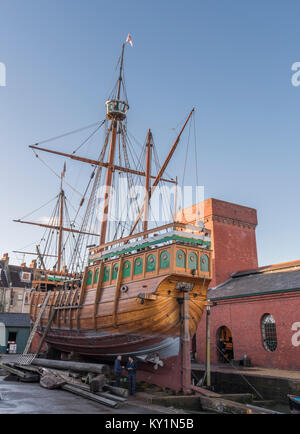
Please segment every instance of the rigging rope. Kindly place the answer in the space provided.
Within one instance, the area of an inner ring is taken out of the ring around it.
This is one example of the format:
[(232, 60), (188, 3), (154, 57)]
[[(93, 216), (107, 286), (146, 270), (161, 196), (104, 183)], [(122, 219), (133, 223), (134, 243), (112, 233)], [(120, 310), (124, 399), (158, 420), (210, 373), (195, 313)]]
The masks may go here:
[[(40, 157), (35, 150), (32, 149), (32, 150), (36, 157), (37, 158), (51, 171), (54, 175), (60, 179), (61, 179), (61, 175), (60, 175), (56, 172)], [(75, 192), (79, 195), (82, 196), (82, 194), (78, 191), (71, 185), (65, 181), (65, 185), (66, 184)]]
[(100, 125), (83, 141), (72, 153), (73, 154), (74, 154), (90, 140), (102, 126), (106, 121), (106, 119), (104, 119)]
[(37, 209), (27, 214), (20, 219), (21, 220), (22, 220), (33, 214), (43, 208), (56, 199), (57, 199), (58, 195), (56, 195), (56, 196), (43, 205)]
[(40, 141), (35, 144), (35, 145), (39, 145), (60, 139), (73, 134), (80, 132), (93, 127), (97, 125), (99, 125), (99, 121), (97, 122), (84, 127), (62, 134), (58, 136), (53, 137), (46, 140)]

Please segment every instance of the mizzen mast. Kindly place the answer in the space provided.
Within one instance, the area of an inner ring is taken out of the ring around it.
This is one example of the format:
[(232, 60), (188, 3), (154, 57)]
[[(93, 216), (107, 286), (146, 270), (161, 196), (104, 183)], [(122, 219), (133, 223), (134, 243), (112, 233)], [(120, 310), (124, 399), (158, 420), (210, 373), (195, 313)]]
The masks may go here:
[(58, 249), (57, 270), (59, 272), (61, 271), (62, 251), (63, 228), (64, 205), (64, 196), (63, 183), (63, 179), (65, 175), (66, 168), (66, 164), (64, 164), (64, 166), (63, 170), (61, 174), (61, 178), (60, 197), (59, 220), (59, 230)]
[[(194, 113), (194, 108), (193, 108), (186, 120), (173, 145), (165, 161), (162, 166), (153, 183), (151, 190), (148, 192), (146, 192), (147, 202), (149, 202), (157, 186), (162, 179), (162, 175), (163, 175), (176, 149), (180, 140), (182, 134), (193, 113)], [(145, 212), (146, 202), (146, 200), (145, 200), (140, 210), (136, 220), (130, 232), (131, 236), (134, 232), (136, 227), (142, 216)]]

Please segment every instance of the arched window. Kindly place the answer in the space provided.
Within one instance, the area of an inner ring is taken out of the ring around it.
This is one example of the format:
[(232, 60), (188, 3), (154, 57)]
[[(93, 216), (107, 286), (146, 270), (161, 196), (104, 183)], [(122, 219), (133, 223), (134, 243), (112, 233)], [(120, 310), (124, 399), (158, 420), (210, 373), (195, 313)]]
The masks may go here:
[(202, 254), (204, 255), (201, 255), (200, 260), (200, 270), (203, 271), (208, 272), (209, 270), (209, 259), (207, 255), (206, 254)]
[(103, 278), (103, 282), (107, 282), (109, 281), (110, 273), (110, 268), (109, 266), (105, 266), (104, 269)]
[(274, 317), (270, 314), (268, 313), (262, 316), (261, 323), (262, 340), (264, 348), (268, 351), (272, 352), (276, 350), (277, 346), (277, 340), (276, 325)]
[(185, 264), (186, 258), (185, 254), (183, 250), (178, 250), (176, 253), (176, 266), (181, 268), (185, 268)]
[(170, 261), (169, 252), (165, 251), (163, 251), (160, 255), (160, 267), (161, 269), (168, 268), (170, 265)]
[(92, 270), (88, 271), (87, 281), (87, 285), (91, 285), (92, 284), (93, 274)]
[(113, 271), (112, 280), (116, 280), (117, 278), (119, 267), (119, 265), (118, 264), (114, 264), (113, 267)]
[(99, 270), (98, 268), (95, 273), (94, 280), (94, 284), (96, 284), (98, 282)]
[(147, 258), (147, 265), (146, 270), (147, 272), (152, 271), (154, 271), (156, 266), (156, 260), (155, 256), (151, 254)]
[(123, 267), (123, 277), (129, 277), (130, 275), (131, 267), (131, 263), (129, 261), (125, 261)]
[(142, 273), (143, 269), (143, 260), (141, 258), (137, 258), (134, 263), (134, 275), (137, 275)]
[(192, 252), (193, 253), (189, 253), (188, 258), (188, 265), (189, 269), (197, 269), (197, 256), (196, 254)]

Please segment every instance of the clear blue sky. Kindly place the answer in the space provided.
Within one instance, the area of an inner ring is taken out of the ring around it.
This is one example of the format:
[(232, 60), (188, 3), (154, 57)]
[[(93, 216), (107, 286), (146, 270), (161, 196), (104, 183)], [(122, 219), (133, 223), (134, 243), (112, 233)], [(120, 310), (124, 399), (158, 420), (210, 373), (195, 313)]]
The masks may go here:
[[(300, 59), (300, 0), (208, 0), (151, 0), (104, 1), (95, 0), (0, 0), (0, 61), (7, 65), (7, 87), (0, 87), (1, 200), (0, 251), (5, 252), (21, 248), (39, 239), (36, 229), (12, 223), (12, 218), (20, 218), (56, 195), (58, 180), (36, 160), (27, 146), (43, 139), (104, 119), (104, 102), (113, 84), (113, 73), (122, 43), (130, 31), (135, 48), (128, 47), (126, 54), (126, 70), (127, 90), (131, 109), (128, 116), (129, 128), (142, 143), (148, 128), (152, 128), (161, 157), (165, 156), (175, 134), (170, 129), (185, 117), (192, 107), (196, 106), (197, 139), (199, 158), (199, 183), (205, 186), (205, 198), (212, 197), (256, 208), (258, 212), (257, 240), (260, 265), (299, 259), (300, 232), (299, 228), (300, 88), (291, 85), (291, 65)], [(49, 157), (48, 161), (60, 172), (62, 163)], [(173, 170), (181, 170), (182, 158), (178, 158)], [(90, 149), (90, 155), (98, 155)]]

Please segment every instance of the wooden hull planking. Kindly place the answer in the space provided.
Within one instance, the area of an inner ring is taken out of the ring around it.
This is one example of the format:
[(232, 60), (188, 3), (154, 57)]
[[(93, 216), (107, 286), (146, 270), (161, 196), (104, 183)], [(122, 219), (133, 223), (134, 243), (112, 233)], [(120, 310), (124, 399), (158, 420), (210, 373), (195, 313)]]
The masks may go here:
[[(195, 333), (205, 307), (207, 289), (210, 282), (210, 272), (198, 273), (192, 273), (188, 270), (179, 271), (173, 266), (163, 272), (159, 271), (149, 273), (149, 277), (144, 275), (139, 279), (127, 278), (103, 283), (103, 266), (100, 265), (100, 279), (95, 283), (86, 284), (88, 271), (96, 267), (89, 267), (86, 271), (81, 290), (75, 289), (57, 289), (52, 292), (46, 308), (42, 316), (39, 331), (41, 335), (47, 325), (53, 309), (57, 309), (46, 338), (48, 344), (62, 351), (95, 356), (103, 356), (107, 354), (145, 354), (151, 350), (156, 351), (164, 346), (172, 348), (169, 352), (173, 355), (175, 346), (178, 352), (178, 340), (181, 330), (183, 287), (189, 286), (189, 330), (191, 338)], [(30, 313), (32, 321), (36, 319), (47, 292), (37, 291), (32, 292)], [(120, 259), (119, 268), (123, 265)]]

